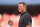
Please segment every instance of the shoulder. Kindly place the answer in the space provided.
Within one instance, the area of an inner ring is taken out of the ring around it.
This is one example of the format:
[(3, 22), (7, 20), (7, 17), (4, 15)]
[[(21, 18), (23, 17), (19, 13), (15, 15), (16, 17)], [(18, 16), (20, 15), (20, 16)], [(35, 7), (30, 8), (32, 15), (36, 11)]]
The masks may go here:
[(25, 19), (30, 19), (31, 17), (29, 13), (25, 13), (22, 18)]
[(10, 27), (8, 24), (6, 27)]
[(27, 12), (22, 16), (25, 17), (29, 17), (31, 15)]

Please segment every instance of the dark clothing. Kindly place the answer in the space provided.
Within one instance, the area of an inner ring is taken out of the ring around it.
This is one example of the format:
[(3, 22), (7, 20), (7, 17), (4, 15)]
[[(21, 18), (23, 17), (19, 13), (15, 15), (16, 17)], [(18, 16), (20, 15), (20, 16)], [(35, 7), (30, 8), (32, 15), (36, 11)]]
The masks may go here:
[(23, 14), (22, 12), (19, 22), (19, 26), (17, 27), (26, 27), (27, 25), (31, 25), (32, 21), (32, 20), (28, 12), (24, 12)]

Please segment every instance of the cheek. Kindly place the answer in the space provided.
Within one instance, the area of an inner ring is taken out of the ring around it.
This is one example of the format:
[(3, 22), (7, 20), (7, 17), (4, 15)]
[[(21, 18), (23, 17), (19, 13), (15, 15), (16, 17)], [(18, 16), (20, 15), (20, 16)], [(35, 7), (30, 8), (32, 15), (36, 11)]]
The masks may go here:
[(22, 7), (18, 8), (21, 9), (22, 9)]
[(24, 8), (21, 9), (24, 10)]

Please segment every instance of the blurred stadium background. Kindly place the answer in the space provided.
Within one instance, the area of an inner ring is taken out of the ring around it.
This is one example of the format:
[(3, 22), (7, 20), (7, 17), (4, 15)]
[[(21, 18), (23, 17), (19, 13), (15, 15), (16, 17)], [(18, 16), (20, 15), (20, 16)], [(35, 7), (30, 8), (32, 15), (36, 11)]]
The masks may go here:
[[(8, 21), (11, 20), (13, 21), (13, 25), (11, 26), (16, 27), (18, 27), (18, 23), (21, 15), (20, 14), (18, 11), (18, 4), (19, 2), (23, 2), (27, 3), (27, 9), (30, 14), (32, 17), (32, 27), (34, 27), (39, 26), (40, 27), (40, 4), (40, 0), (0, 0), (0, 22), (2, 27), (6, 27), (7, 24), (8, 26)], [(38, 17), (35, 17), (36, 16)]]

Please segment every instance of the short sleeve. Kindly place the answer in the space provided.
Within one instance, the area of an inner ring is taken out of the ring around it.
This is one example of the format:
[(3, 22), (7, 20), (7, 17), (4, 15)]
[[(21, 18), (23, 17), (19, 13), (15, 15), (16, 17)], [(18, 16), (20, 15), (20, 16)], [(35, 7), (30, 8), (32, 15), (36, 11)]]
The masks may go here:
[(31, 25), (32, 21), (31, 17), (28, 15), (23, 18), (24, 20), (25, 25), (28, 26), (26, 25)]

